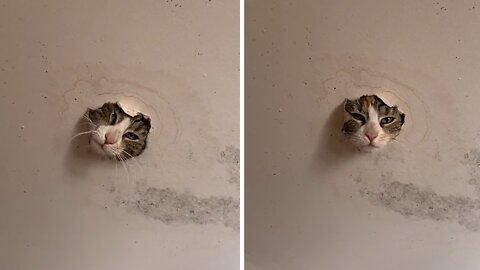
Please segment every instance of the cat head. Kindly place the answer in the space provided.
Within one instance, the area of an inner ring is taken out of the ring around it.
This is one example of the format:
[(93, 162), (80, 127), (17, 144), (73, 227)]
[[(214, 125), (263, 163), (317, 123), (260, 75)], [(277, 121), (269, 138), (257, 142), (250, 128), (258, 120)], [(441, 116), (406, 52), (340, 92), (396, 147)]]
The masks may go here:
[(94, 148), (103, 154), (123, 159), (127, 159), (134, 156), (141, 154), (145, 148), (147, 143), (147, 139), (151, 126), (150, 118), (138, 112), (135, 116), (131, 116), (126, 113), (118, 103), (111, 103), (109, 102), (96, 109), (88, 109), (84, 116), (89, 121), (92, 133), (90, 142)]
[(355, 100), (346, 99), (344, 105), (344, 123), (342, 131), (352, 144), (359, 147), (375, 147), (379, 148), (384, 146), (390, 141), (398, 136), (405, 121), (405, 114), (399, 111), (397, 107), (388, 105), (376, 95), (365, 95)]

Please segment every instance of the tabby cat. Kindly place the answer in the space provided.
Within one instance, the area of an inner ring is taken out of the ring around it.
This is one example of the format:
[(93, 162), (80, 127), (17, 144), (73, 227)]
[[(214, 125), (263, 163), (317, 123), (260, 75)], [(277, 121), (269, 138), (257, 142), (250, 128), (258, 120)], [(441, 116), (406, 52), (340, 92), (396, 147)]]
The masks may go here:
[(399, 111), (398, 106), (388, 106), (382, 99), (375, 95), (364, 95), (357, 99), (353, 100), (346, 99), (344, 105), (344, 122), (342, 130), (349, 142), (358, 147), (380, 148), (384, 146), (390, 141), (398, 136), (405, 121), (405, 114)]
[(131, 116), (126, 113), (118, 103), (112, 103), (108, 102), (96, 109), (87, 109), (84, 118), (89, 122), (91, 136), (90, 143), (99, 152), (108, 156), (116, 157), (124, 160), (141, 154), (147, 146), (147, 139), (151, 126), (151, 121), (149, 117), (141, 113), (137, 113), (135, 116)]

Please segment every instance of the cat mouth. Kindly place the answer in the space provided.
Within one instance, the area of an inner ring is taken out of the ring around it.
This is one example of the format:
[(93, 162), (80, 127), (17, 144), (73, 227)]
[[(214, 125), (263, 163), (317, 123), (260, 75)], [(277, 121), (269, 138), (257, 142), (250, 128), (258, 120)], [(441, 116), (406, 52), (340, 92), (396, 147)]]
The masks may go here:
[(377, 145), (372, 142), (370, 142), (370, 143), (363, 146), (363, 147), (371, 149), (374, 148), (379, 148), (382, 146)]
[(113, 150), (111, 145), (107, 144), (102, 144), (104, 145), (101, 145), (102, 150), (108, 155), (111, 156), (117, 156), (114, 154), (114, 150)]
[(102, 153), (108, 156), (114, 156), (113, 152), (109, 149), (108, 145), (99, 143), (99, 142), (94, 139), (91, 139), (92, 143), (98, 152)]

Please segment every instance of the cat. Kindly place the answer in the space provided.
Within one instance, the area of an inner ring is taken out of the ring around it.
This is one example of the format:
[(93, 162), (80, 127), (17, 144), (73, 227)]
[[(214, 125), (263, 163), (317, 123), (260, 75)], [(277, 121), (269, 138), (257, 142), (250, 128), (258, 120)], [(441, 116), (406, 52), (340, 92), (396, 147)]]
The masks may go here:
[(381, 148), (388, 144), (388, 142), (397, 137), (400, 133), (401, 129), (405, 122), (405, 114), (399, 111), (398, 106), (388, 106), (382, 99), (375, 95), (364, 95), (357, 99), (353, 100), (345, 99), (344, 106), (344, 122), (342, 131), (350, 143), (360, 148)]
[(147, 145), (147, 139), (151, 126), (151, 121), (149, 117), (141, 113), (137, 113), (135, 116), (131, 116), (126, 113), (118, 103), (107, 102), (97, 109), (88, 109), (83, 117), (87, 120), (90, 127), (89, 133), (91, 134), (90, 143), (94, 149), (101, 154), (112, 157), (125, 160), (139, 155), (144, 151)]

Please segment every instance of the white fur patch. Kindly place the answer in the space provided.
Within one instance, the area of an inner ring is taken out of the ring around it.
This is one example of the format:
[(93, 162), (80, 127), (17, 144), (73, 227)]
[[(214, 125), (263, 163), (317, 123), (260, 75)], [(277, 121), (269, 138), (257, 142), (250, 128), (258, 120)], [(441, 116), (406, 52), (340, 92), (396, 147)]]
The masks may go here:
[[(120, 122), (114, 125), (101, 125), (95, 130), (98, 132), (93, 133), (92, 138), (94, 144), (96, 144), (95, 147), (98, 150), (103, 150), (104, 154), (113, 156), (119, 149), (122, 149), (121, 143), (122, 141), (122, 137), (126, 130), (130, 125), (130, 119), (127, 117)], [(109, 144), (105, 145), (105, 137), (107, 133), (114, 138), (115, 144)]]

